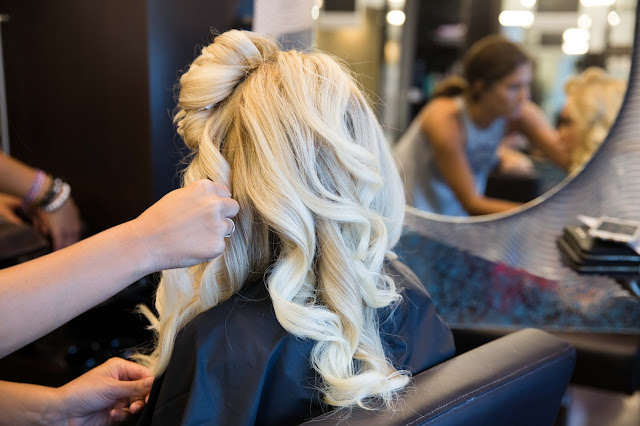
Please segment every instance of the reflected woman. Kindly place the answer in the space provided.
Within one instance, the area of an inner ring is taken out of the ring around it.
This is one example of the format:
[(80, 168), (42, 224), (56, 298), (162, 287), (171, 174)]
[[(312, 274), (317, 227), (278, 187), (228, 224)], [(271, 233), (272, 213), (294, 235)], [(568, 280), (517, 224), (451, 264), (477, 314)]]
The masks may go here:
[(451, 77), (440, 84), (432, 100), (424, 107), (393, 149), (404, 181), (408, 203), (422, 210), (445, 215), (462, 216), (496, 213), (517, 207), (519, 203), (487, 197), (484, 194), (489, 173), (500, 161), (500, 142), (506, 135), (516, 132), (522, 134), (552, 161), (564, 169), (569, 165), (568, 153), (562, 144), (557, 131), (548, 123), (541, 110), (530, 101), (530, 87), (532, 79), (532, 62), (520, 47), (501, 36), (493, 35), (484, 38), (473, 45), (463, 59), (464, 78)]
[(570, 151), (570, 162), (569, 171), (573, 173), (579, 171), (584, 164), (593, 154), (606, 137), (619, 112), (626, 89), (626, 81), (610, 77), (603, 69), (596, 67), (590, 67), (577, 76), (570, 79), (565, 86), (565, 91), (567, 99), (558, 121), (558, 130), (562, 140)]

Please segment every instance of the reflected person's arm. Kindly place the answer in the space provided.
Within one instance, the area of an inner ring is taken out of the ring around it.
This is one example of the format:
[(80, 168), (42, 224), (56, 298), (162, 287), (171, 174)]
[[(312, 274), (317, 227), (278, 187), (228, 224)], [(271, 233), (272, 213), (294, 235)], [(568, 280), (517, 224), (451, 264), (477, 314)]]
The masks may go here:
[(519, 131), (527, 137), (529, 141), (542, 151), (546, 157), (550, 159), (555, 164), (565, 170), (568, 169), (570, 159), (567, 147), (562, 143), (559, 133), (550, 124), (539, 107), (530, 101), (525, 104), (519, 117), (511, 123), (515, 130)]
[(531, 175), (534, 171), (534, 165), (530, 158), (526, 155), (519, 151), (509, 147), (502, 143), (498, 148), (497, 153), (500, 162), (499, 165), (499, 172), (512, 175)]
[(511, 209), (520, 205), (519, 203), (487, 197), (482, 194), (475, 193), (475, 181), (465, 151), (465, 137), (455, 101), (443, 98), (434, 100), (422, 113), (421, 122), (421, 130), (426, 135), (432, 146), (438, 168), (443, 177), (467, 212), (472, 215), (477, 215), (495, 213)]
[(88, 309), (105, 300), (145, 275), (159, 270), (193, 265), (217, 257), (225, 248), (224, 236), (230, 231), (230, 223), (224, 218), (236, 216), (239, 208), (225, 187), (206, 180), (200, 180), (187, 187), (169, 193), (134, 220), (110, 229), (66, 248), (22, 264), (0, 270), (0, 358), (51, 331)]

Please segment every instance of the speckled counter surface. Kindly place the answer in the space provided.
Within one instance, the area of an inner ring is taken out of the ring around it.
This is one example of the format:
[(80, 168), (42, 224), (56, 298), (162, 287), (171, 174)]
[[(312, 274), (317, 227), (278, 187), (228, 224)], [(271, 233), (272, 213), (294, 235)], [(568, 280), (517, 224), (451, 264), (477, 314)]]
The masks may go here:
[(431, 295), (441, 316), (452, 327), (477, 328), (521, 328), (529, 326), (551, 330), (562, 330), (613, 333), (640, 333), (640, 299), (625, 289), (616, 280), (601, 277), (581, 276), (571, 271), (566, 273), (576, 275), (567, 280), (557, 281), (543, 278), (522, 270), (486, 260), (464, 251), (409, 231), (403, 235), (396, 249), (400, 259), (416, 273)]

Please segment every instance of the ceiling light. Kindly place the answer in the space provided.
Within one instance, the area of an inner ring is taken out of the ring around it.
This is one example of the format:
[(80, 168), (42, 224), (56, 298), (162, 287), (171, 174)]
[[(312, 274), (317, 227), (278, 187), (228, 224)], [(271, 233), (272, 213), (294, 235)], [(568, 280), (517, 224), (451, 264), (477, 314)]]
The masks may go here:
[(404, 24), (406, 17), (404, 12), (400, 10), (392, 10), (387, 13), (386, 18), (387, 22), (391, 25), (397, 26), (401, 26)]
[(591, 28), (592, 24), (592, 20), (590, 16), (587, 14), (582, 13), (579, 17), (577, 21), (578, 27), (580, 28), (587, 29)]
[(569, 28), (563, 32), (563, 38), (564, 42), (562, 46), (563, 53), (570, 55), (581, 55), (587, 53), (589, 49), (589, 43), (590, 35), (589, 31), (583, 28)]
[(505, 10), (500, 13), (499, 17), (499, 21), (501, 25), (507, 27), (512, 26), (516, 26), (528, 28), (533, 24), (534, 20), (534, 15), (531, 11), (513, 10)]
[(608, 15), (607, 16), (607, 20), (609, 24), (613, 27), (614, 27), (620, 24), (621, 20), (619, 15), (618, 15), (616, 11), (610, 11)]

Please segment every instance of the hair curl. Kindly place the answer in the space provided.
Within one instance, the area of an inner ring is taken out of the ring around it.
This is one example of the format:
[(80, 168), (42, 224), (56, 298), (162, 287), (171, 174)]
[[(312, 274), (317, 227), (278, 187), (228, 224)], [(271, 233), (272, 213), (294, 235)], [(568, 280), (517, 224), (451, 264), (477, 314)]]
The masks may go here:
[(367, 408), (367, 398), (380, 396), (388, 405), (409, 381), (409, 373), (396, 370), (385, 354), (379, 332), (376, 311), (401, 299), (393, 280), (385, 274), (383, 264), (400, 235), (405, 203), (401, 182), (380, 126), (362, 94), (345, 67), (326, 54), (282, 51), (272, 39), (247, 31), (230, 31), (217, 36), (180, 79), (179, 108), (174, 120), (180, 134), (194, 155), (183, 176), (183, 185), (204, 177), (227, 185), (240, 206), (235, 230), (224, 253), (215, 260), (189, 268), (165, 271), (156, 295), (157, 320), (151, 319), (158, 345), (149, 357), (139, 357), (158, 376), (167, 366), (177, 332), (193, 317), (229, 298), (250, 279), (264, 277), (278, 321), (286, 330), (298, 337), (315, 339), (310, 362), (322, 379), (321, 389), (328, 404), (342, 408), (356, 404)]
[(565, 92), (567, 96), (567, 106), (575, 120), (578, 134), (576, 146), (572, 148), (570, 155), (570, 163), (569, 170), (573, 171), (577, 169), (589, 159), (606, 137), (610, 128), (618, 114), (626, 89), (626, 83), (622, 80), (610, 77), (603, 69), (596, 67), (589, 67), (580, 74), (570, 79), (565, 86)]

